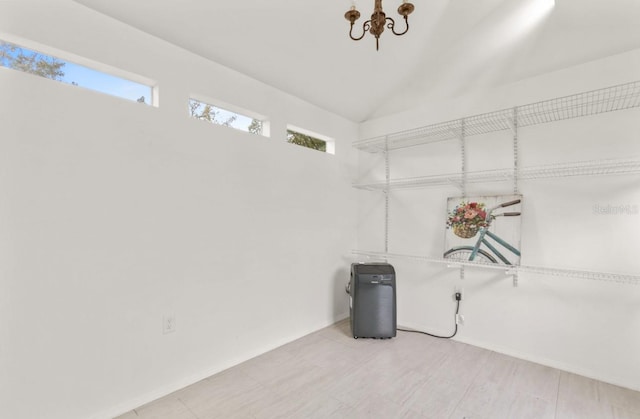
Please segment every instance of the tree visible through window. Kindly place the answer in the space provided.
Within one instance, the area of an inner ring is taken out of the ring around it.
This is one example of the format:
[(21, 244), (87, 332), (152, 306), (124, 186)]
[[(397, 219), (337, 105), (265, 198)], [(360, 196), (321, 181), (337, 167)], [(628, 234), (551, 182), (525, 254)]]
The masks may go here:
[(327, 151), (327, 142), (323, 140), (288, 129), (287, 132), (287, 142), (320, 151), (325, 152)]
[(0, 66), (36, 75), (42, 77), (97, 91), (129, 100), (147, 104), (151, 103), (153, 87), (135, 82), (83, 66), (0, 40)]
[(5, 67), (51, 79), (61, 81), (65, 74), (63, 70), (66, 63), (53, 57), (45, 56), (41, 54), (23, 49), (15, 45), (4, 42), (0, 42), (0, 65)]
[(189, 104), (189, 113), (192, 118), (206, 121), (212, 123), (229, 127), (254, 134), (263, 135), (263, 121), (249, 116), (234, 112), (194, 99), (190, 99)]
[(262, 135), (263, 133), (263, 121), (255, 119), (253, 119), (253, 120), (250, 125), (249, 124), (248, 130), (250, 133)]
[(230, 126), (238, 117), (234, 115), (221, 116), (220, 111), (211, 105), (191, 99), (189, 105), (190, 116), (193, 118), (225, 126)]

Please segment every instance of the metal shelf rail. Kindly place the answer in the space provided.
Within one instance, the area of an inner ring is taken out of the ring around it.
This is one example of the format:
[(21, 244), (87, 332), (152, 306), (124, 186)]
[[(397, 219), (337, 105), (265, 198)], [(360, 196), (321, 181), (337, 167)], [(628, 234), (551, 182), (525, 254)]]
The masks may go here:
[(520, 273), (528, 273), (549, 276), (571, 277), (583, 279), (603, 281), (628, 285), (640, 285), (640, 275), (623, 274), (617, 273), (603, 272), (558, 268), (553, 268), (523, 265), (511, 266), (507, 266), (499, 264), (474, 262), (448, 259), (419, 256), (370, 251), (353, 250), (352, 254), (366, 258), (369, 260), (382, 260), (395, 259), (444, 264), (451, 267), (477, 268), (504, 271), (506, 275), (516, 275)]
[(640, 107), (640, 80), (628, 83), (515, 107), (518, 121), (514, 121), (514, 108), (506, 109), (439, 123), (386, 135), (358, 141), (353, 143), (354, 148), (373, 153), (415, 146), (435, 142), (461, 138), (463, 129), (465, 137), (506, 130), (513, 130), (513, 126), (523, 127), (632, 108)]
[[(640, 160), (628, 159), (609, 159), (607, 160), (600, 160), (553, 164), (524, 168), (518, 173), (518, 180), (531, 180), (562, 177), (583, 176), (594, 176), (640, 174)], [(452, 185), (461, 188), (463, 183), (479, 183), (509, 181), (514, 180), (514, 169), (497, 169), (493, 170), (470, 172), (466, 172), (466, 179), (463, 179), (463, 173), (456, 173), (397, 179), (393, 179), (388, 182), (359, 183), (352, 185), (356, 188), (375, 191), (383, 191), (389, 189), (407, 189), (433, 186)]]

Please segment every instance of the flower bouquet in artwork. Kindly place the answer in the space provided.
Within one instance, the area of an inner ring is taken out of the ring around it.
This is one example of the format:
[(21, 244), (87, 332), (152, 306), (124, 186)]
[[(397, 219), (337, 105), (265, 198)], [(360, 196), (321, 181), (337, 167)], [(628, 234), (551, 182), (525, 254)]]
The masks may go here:
[(471, 238), (475, 236), (480, 229), (480, 228), (488, 226), (487, 214), (484, 203), (476, 202), (471, 202), (461, 201), (448, 215), (446, 225), (453, 230), (454, 234), (462, 238)]

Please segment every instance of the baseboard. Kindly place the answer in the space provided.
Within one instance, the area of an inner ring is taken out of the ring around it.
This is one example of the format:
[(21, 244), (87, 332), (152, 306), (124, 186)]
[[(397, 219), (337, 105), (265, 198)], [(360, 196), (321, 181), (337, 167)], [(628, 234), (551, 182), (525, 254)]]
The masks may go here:
[(614, 377), (606, 376), (599, 372), (564, 362), (550, 359), (521, 351), (513, 348), (496, 345), (479, 340), (472, 339), (456, 336), (453, 340), (499, 353), (553, 368), (610, 384), (626, 388), (635, 391), (640, 391), (640, 387), (638, 386), (638, 382), (627, 382)]
[[(610, 384), (626, 388), (635, 391), (640, 391), (637, 382), (628, 382), (607, 376), (593, 370), (573, 365), (565, 362), (549, 359), (508, 347), (494, 344), (480, 340), (467, 338), (456, 335), (452, 340), (513, 357), (553, 368)], [(432, 330), (426, 330), (422, 325), (405, 325), (400, 328), (423, 330), (429, 333), (442, 336), (447, 336), (451, 334), (451, 331)]]
[(334, 324), (342, 321), (350, 317), (350, 316), (349, 312), (347, 312), (336, 316), (334, 320)]
[[(161, 386), (153, 391), (126, 401), (106, 410), (90, 416), (90, 419), (112, 419), (124, 414), (132, 410), (193, 384), (219, 372), (227, 368), (213, 368), (191, 376), (182, 379), (165, 386)], [(238, 363), (244, 362), (240, 360)], [(231, 364), (230, 367), (236, 364)]]
[(310, 330), (298, 335), (288, 337), (277, 341), (272, 344), (250, 353), (245, 356), (231, 359), (221, 365), (204, 370), (188, 377), (184, 378), (165, 386), (160, 387), (143, 395), (131, 399), (105, 410), (90, 416), (89, 419), (113, 419), (143, 405), (147, 404), (200, 381), (234, 366), (270, 351), (309, 334), (343, 320), (349, 316), (349, 312), (340, 314), (334, 316), (322, 325), (315, 327), (311, 327)]

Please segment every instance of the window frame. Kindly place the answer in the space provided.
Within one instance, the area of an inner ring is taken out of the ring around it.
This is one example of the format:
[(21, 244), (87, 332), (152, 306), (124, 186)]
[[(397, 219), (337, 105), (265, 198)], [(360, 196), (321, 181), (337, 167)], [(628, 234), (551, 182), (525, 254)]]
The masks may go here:
[[(190, 94), (188, 102), (190, 106), (191, 101), (196, 101), (202, 104), (207, 105), (222, 111), (235, 114), (235, 115), (260, 121), (262, 124), (262, 132), (258, 134), (240, 128), (234, 127), (230, 125), (226, 125), (212, 121), (208, 121), (209, 123), (234, 129), (238, 131), (261, 137), (270, 138), (271, 128), (269, 119), (265, 116), (253, 111), (218, 100), (212, 100), (211, 98), (197, 94)], [(196, 118), (189, 114), (189, 117), (193, 119), (199, 119)]]
[(326, 146), (326, 151), (319, 150), (297, 144), (286, 142), (294, 145), (312, 150), (322, 152), (326, 154), (335, 155), (335, 140), (332, 138), (322, 134), (320, 134), (310, 130), (289, 124), (288, 123), (286, 127), (287, 135), (289, 131), (290, 131), (314, 138), (314, 139), (319, 140), (325, 142)]
[[(4, 33), (0, 31), (0, 41), (28, 51), (32, 52), (67, 63), (75, 65), (119, 79), (144, 86), (150, 89), (150, 98), (148, 104), (145, 100), (145, 105), (153, 107), (159, 107), (159, 88), (157, 82), (149, 78), (78, 55), (49, 46)], [(62, 80), (48, 79), (65, 85), (77, 87), (97, 93), (125, 100), (131, 102), (137, 101), (120, 95), (113, 94), (87, 86), (75, 84), (68, 81)], [(48, 78), (39, 75), (7, 67), (0, 65), (1, 68), (46, 79)]]

